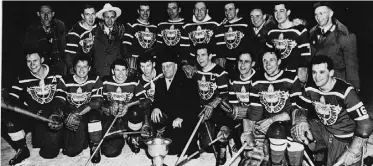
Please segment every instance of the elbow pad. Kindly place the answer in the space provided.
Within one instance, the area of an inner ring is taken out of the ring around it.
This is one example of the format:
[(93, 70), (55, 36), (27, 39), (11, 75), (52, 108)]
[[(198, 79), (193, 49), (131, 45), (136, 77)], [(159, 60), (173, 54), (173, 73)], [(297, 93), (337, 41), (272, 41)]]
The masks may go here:
[(368, 137), (372, 134), (373, 128), (373, 120), (370, 118), (368, 118), (368, 119), (360, 121), (357, 122), (356, 130), (355, 131), (355, 135), (362, 138), (370, 138)]

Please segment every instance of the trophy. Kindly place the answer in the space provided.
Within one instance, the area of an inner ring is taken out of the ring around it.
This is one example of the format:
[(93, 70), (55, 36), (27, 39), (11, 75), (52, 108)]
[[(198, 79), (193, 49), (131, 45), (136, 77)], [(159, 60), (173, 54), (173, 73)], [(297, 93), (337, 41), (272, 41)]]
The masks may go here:
[(168, 151), (168, 146), (172, 141), (171, 139), (165, 138), (151, 138), (146, 141), (146, 145), (148, 146), (148, 152), (151, 157), (153, 157), (152, 162), (153, 164), (150, 166), (166, 166), (164, 163), (164, 157), (167, 155)]

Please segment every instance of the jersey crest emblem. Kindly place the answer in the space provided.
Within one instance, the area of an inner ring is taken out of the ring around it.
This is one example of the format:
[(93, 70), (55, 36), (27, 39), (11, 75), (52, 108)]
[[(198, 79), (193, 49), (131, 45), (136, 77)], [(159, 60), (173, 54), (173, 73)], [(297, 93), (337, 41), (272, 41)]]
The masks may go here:
[(237, 48), (241, 41), (244, 36), (244, 34), (240, 31), (233, 31), (231, 26), (228, 30), (228, 32), (226, 32), (224, 37), (226, 44), (227, 48), (232, 49)]
[(245, 86), (242, 86), (241, 91), (242, 92), (236, 92), (236, 95), (238, 99), (242, 106), (248, 106), (249, 104), (250, 99), (249, 94), (249, 92), (247, 92)]
[(270, 113), (277, 113), (281, 111), (284, 108), (286, 101), (289, 97), (289, 93), (284, 91), (276, 90), (275, 92), (274, 87), (271, 83), (268, 87), (268, 90), (266, 91), (259, 92), (259, 94), (260, 102), (264, 105), (266, 110)]
[(275, 48), (281, 52), (281, 59), (286, 59), (291, 53), (293, 48), (298, 45), (297, 44), (296, 41), (288, 39), (284, 39), (284, 35), (285, 34), (281, 33), (278, 38), (279, 39), (273, 39), (273, 41)]
[(212, 97), (214, 93), (217, 88), (217, 86), (215, 82), (206, 81), (206, 79), (204, 75), (203, 75), (201, 79), (202, 80), (198, 80), (199, 92), (200, 95), (203, 100), (208, 100)]
[(208, 44), (210, 40), (213, 35), (213, 31), (211, 30), (206, 29), (202, 29), (201, 26), (198, 26), (196, 30), (191, 32), (188, 34), (190, 39), (195, 47), (198, 44)]
[(69, 103), (73, 105), (77, 108), (78, 108), (82, 105), (87, 103), (90, 102), (91, 98), (91, 92), (83, 92), (81, 87), (79, 87), (76, 91), (76, 93), (67, 93), (67, 99)]
[(89, 32), (89, 36), (86, 38), (79, 41), (80, 46), (81, 44), (82, 50), (84, 53), (88, 53), (91, 49), (93, 47), (94, 41), (94, 37), (91, 32)]
[(127, 103), (132, 99), (133, 95), (133, 93), (123, 92), (122, 91), (122, 90), (119, 86), (116, 90), (116, 92), (109, 92), (108, 95), (108, 99), (111, 101), (117, 101)]
[(320, 98), (320, 102), (316, 101), (313, 102), (317, 115), (321, 121), (324, 125), (332, 125), (337, 121), (339, 113), (340, 113), (342, 109), (338, 104), (337, 106), (330, 104), (326, 104), (324, 96), (321, 96)]
[(181, 37), (181, 33), (179, 29), (175, 29), (174, 26), (175, 25), (171, 25), (169, 29), (162, 30), (161, 34), (166, 45), (169, 46), (174, 46), (179, 43)]
[(32, 99), (41, 104), (50, 103), (52, 100), (56, 91), (57, 84), (51, 84), (45, 85), (44, 79), (40, 80), (40, 81), (38, 86), (29, 87), (27, 88), (27, 92), (31, 95)]
[(148, 28), (145, 28), (145, 31), (139, 31), (135, 33), (135, 37), (136, 37), (141, 47), (147, 49), (152, 47), (156, 40), (156, 34), (155, 34), (151, 32), (150, 32)]

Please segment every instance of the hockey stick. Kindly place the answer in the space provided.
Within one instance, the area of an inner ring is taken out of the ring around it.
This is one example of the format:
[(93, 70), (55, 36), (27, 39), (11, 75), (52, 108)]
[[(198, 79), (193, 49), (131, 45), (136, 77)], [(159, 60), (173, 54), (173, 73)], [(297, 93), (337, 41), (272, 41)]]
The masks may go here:
[(179, 162), (180, 158), (184, 157), (185, 154), (187, 149), (188, 149), (189, 146), (195, 134), (198, 129), (204, 118), (204, 114), (202, 115), (201, 115), (199, 120), (192, 133), (187, 143), (182, 152), (182, 153), (177, 160), (175, 164), (176, 166)]
[[(212, 136), (209, 129), (210, 129), (210, 124), (209, 126), (208, 122), (205, 121), (204, 123), (209, 137), (210, 141), (214, 140), (212, 138)], [(213, 147), (214, 154), (217, 161), (218, 160), (218, 156), (215, 146), (211, 146)]]
[(202, 153), (203, 152), (212, 145), (216, 142), (220, 140), (219, 139), (223, 138), (222, 134), (221, 136), (220, 136), (209, 143), (208, 146), (205, 147), (205, 148), (198, 150), (191, 155), (187, 157), (187, 159), (181, 161), (177, 166), (181, 166), (183, 165), (192, 158), (198, 154)]
[(5, 104), (3, 101), (1, 104), (1, 108), (2, 107), (8, 110), (9, 110), (25, 115), (33, 118), (39, 120), (46, 122), (55, 124), (59, 124), (58, 122), (54, 121), (39, 115), (33, 113), (21, 108), (14, 106), (8, 105), (10, 104)]
[(248, 142), (245, 142), (242, 146), (237, 152), (224, 166), (230, 166), (242, 152), (248, 144)]
[[(89, 162), (97, 152), (99, 149), (99, 148), (103, 142), (104, 140), (108, 135), (112, 127), (118, 118), (119, 117), (118, 114), (117, 114), (114, 119), (112, 123), (111, 123), (109, 127), (105, 133), (103, 137), (100, 141), (98, 145), (95, 149), (95, 150), (87, 161), (85, 165), (86, 166), (90, 163)], [(132, 107), (130, 106), (136, 105), (140, 103), (139, 101), (134, 101), (136, 102), (129, 103), (127, 104), (127, 108)]]

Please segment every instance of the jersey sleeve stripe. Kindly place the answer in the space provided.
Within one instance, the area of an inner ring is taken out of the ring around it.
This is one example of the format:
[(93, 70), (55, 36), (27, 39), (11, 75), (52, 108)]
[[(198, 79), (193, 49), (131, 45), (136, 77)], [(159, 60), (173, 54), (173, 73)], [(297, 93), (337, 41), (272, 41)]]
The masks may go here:
[(17, 90), (22, 91), (23, 89), (17, 86), (12, 86), (12, 88)]
[(361, 107), (362, 105), (363, 107), (363, 103), (361, 102), (360, 102), (354, 106), (350, 108), (345, 109), (348, 111), (346, 112), (351, 112)]

